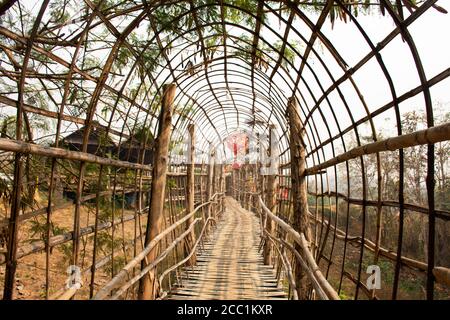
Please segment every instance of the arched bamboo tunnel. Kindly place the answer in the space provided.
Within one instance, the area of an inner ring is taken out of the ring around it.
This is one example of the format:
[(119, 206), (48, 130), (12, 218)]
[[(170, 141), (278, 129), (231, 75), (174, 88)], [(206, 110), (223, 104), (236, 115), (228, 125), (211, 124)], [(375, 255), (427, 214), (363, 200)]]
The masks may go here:
[[(450, 229), (449, 182), (450, 120), (444, 92), (450, 83), (448, 60), (430, 71), (414, 35), (422, 18), (447, 16), (437, 0), (321, 1), (273, 1), (229, 0), (225, 1), (7, 0), (0, 3), (0, 136), (0, 283), (3, 299), (136, 299), (172, 297), (179, 287), (187, 287), (186, 270), (201, 270), (207, 256), (215, 256), (214, 240), (235, 224), (224, 216), (240, 202), (239, 215), (262, 241), (250, 249), (261, 255), (258, 277), (266, 279), (270, 273), (286, 299), (449, 299), (450, 255), (448, 244)], [(381, 289), (369, 288), (367, 268), (373, 264), (381, 270)], [(381, 14), (378, 34), (361, 16)], [(79, 273), (78, 287), (65, 283)], [(401, 77), (397, 64), (403, 66), (408, 82)], [(442, 42), (433, 43), (436, 51), (445, 50)], [(256, 298), (258, 291), (239, 297)], [(337, 34), (348, 29), (350, 37)], [(272, 162), (260, 164), (268, 155)]]

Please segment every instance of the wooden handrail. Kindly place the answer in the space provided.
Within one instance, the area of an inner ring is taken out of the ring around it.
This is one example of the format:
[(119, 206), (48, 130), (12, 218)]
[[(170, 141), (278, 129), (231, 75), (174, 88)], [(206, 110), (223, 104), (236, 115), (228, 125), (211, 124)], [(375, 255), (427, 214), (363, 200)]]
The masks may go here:
[(162, 273), (159, 278), (160, 288), (163, 278), (169, 273), (180, 266), (186, 263), (196, 250), (197, 247), (201, 241), (209, 223), (213, 221), (216, 222), (216, 219), (212, 218), (213, 217), (208, 217), (201, 231), (197, 240), (188, 255), (183, 259), (163, 272)]
[(155, 268), (164, 258), (166, 258), (170, 251), (175, 248), (176, 244), (180, 242), (190, 233), (197, 223), (203, 219), (201, 218), (196, 218), (183, 233), (172, 242), (155, 260), (150, 263), (135, 276), (121, 286), (111, 299), (111, 300), (115, 300), (121, 296), (130, 287), (144, 276), (151, 270)]
[(101, 300), (105, 299), (110, 292), (121, 284), (129, 274), (130, 271), (147, 256), (147, 255), (160, 241), (172, 231), (184, 223), (197, 212), (203, 207), (213, 202), (216, 197), (224, 193), (215, 193), (210, 199), (209, 201), (202, 204), (198, 206), (190, 213), (178, 221), (176, 222), (160, 233), (153, 239), (151, 240), (149, 244), (124, 267), (121, 270), (117, 275), (100, 290), (97, 293), (92, 299), (95, 300)]
[(292, 236), (294, 240), (300, 247), (305, 257), (307, 263), (311, 269), (312, 273), (316, 276), (316, 278), (324, 292), (325, 292), (329, 299), (334, 300), (340, 300), (339, 296), (332, 286), (328, 282), (321, 272), (311, 252), (308, 247), (308, 243), (303, 233), (299, 233), (293, 229), (290, 225), (272, 213), (266, 206), (262, 200), (262, 199), (259, 195), (258, 198), (259, 202), (265, 214), (278, 224), (282, 229)]

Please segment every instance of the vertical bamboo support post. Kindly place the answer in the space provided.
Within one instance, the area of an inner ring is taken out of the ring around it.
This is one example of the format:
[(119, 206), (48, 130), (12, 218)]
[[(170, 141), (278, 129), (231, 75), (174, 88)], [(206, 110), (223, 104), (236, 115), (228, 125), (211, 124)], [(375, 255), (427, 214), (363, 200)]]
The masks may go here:
[(233, 172), (234, 180), (233, 185), (234, 189), (233, 189), (235, 201), (239, 202), (239, 195), (238, 191), (239, 185), (239, 173), (238, 169), (234, 168), (233, 167)]
[[(307, 241), (311, 241), (311, 233), (308, 214), (307, 184), (307, 179), (305, 174), (306, 164), (306, 145), (303, 138), (305, 131), (303, 124), (299, 116), (299, 108), (297, 103), (295, 97), (291, 97), (288, 102), (287, 114), (289, 119), (290, 135), (291, 176), (292, 188), (293, 214), (293, 226), (296, 231), (304, 234)], [(300, 263), (296, 259), (295, 268), (295, 280), (297, 287), (298, 297), (303, 300), (308, 299), (311, 287), (311, 284), (307, 277), (305, 270), (303, 270)], [(296, 248), (300, 253), (301, 251), (297, 243)]]
[(239, 200), (242, 207), (243, 204), (243, 200), (244, 202), (243, 196), (243, 192), (245, 185), (244, 181), (245, 181), (244, 169), (244, 165), (242, 165), (239, 169), (239, 190), (238, 188), (239, 196)]
[(242, 186), (241, 190), (242, 196), (242, 202), (241, 204), (243, 208), (246, 208), (246, 204), (247, 192), (246, 194), (247, 188), (247, 167), (245, 163), (244, 162), (242, 169)]
[(231, 191), (230, 196), (232, 196), (235, 200), (236, 198), (236, 190), (235, 192), (236, 186), (236, 180), (233, 167), (231, 167), (231, 173), (230, 182), (231, 188), (229, 190)]
[[(209, 201), (213, 194), (214, 190), (214, 170), (215, 154), (213, 150), (211, 144), (210, 147), (210, 154), (209, 161), (207, 169), (208, 174), (207, 181), (207, 197), (206, 201)], [(207, 217), (211, 217), (212, 213), (212, 208), (211, 204), (207, 204)]]
[[(256, 193), (257, 192), (258, 192), (259, 177), (258, 173), (259, 167), (257, 163), (256, 162), (253, 166), (253, 187), (252, 192)], [(252, 205), (252, 210), (255, 210), (257, 207), (257, 197), (252, 195), (251, 197)]]
[[(221, 192), (225, 192), (225, 188), (224, 169), (223, 163), (222, 162), (219, 166), (220, 173), (219, 176), (219, 187), (218, 192), (223, 193)], [(223, 203), (221, 200), (219, 204), (220, 205), (219, 210), (221, 212), (223, 212)]]
[(224, 169), (223, 164), (220, 164), (219, 167), (219, 187), (218, 192), (223, 192), (225, 191), (224, 178)]
[(241, 194), (240, 200), (240, 204), (243, 208), (244, 207), (245, 199), (245, 193), (243, 192), (245, 189), (245, 178), (246, 180), (245, 173), (245, 164), (243, 164), (240, 170), (240, 180), (241, 184), (239, 190), (240, 194)]
[[(264, 169), (265, 163), (262, 162), (265, 161), (263, 147), (261, 143), (261, 138), (259, 134), (258, 135), (258, 143), (260, 158), (257, 166), (258, 186), (260, 194), (262, 200), (265, 201), (265, 194), (264, 179), (265, 173), (264, 175), (262, 171), (266, 169)], [(256, 201), (257, 204), (260, 201)]]
[(254, 174), (253, 165), (251, 164), (249, 164), (248, 171), (248, 182), (247, 189), (249, 192), (247, 198), (247, 210), (251, 210), (253, 201), (252, 198), (251, 192), (254, 192), (253, 185)]
[(250, 210), (250, 196), (251, 196), (249, 192), (252, 190), (250, 189), (251, 183), (251, 178), (250, 173), (251, 175), (251, 168), (249, 164), (246, 164), (246, 182), (245, 189), (247, 193), (245, 195), (245, 208), (246, 210)]
[[(188, 147), (189, 149), (187, 169), (186, 196), (186, 212), (189, 213), (194, 211), (195, 184), (195, 178), (194, 174), (195, 164), (195, 125), (190, 123), (188, 127), (189, 137), (189, 143)], [(189, 255), (193, 247), (196, 240), (195, 233), (193, 229), (186, 237), (185, 242), (185, 256)], [(187, 266), (192, 266), (196, 264), (196, 254), (194, 253), (187, 262)], [(186, 223), (186, 230), (193, 222), (195, 217), (191, 217)]]
[[(214, 195), (219, 189), (219, 170), (218, 172), (219, 167), (216, 162), (217, 162), (217, 159), (215, 159), (213, 167), (213, 172), (212, 191), (212, 195)], [(217, 204), (213, 203), (212, 205), (211, 203), (212, 212), (215, 214), (217, 214)], [(219, 198), (215, 199), (216, 200)]]
[[(268, 208), (271, 212), (276, 213), (276, 203), (277, 205), (276, 196), (277, 184), (278, 182), (277, 175), (272, 172), (268, 172), (270, 173), (267, 177), (266, 200), (266, 204)], [(264, 264), (268, 265), (272, 265), (272, 259), (273, 249), (271, 241), (266, 240), (264, 247), (263, 256)], [(273, 124), (269, 128), (269, 143), (268, 154), (271, 162), (270, 164), (271, 168), (273, 160), (272, 157), (275, 153), (274, 146), (273, 135), (275, 128)], [(274, 222), (268, 217), (266, 228), (269, 233), (273, 235), (275, 228)]]
[[(204, 161), (203, 159), (200, 168), (200, 203), (203, 203), (207, 201), (204, 199), (205, 193), (206, 195), (206, 190), (204, 187)], [(205, 212), (204, 207), (202, 207), (201, 212), (202, 212), (202, 216), (205, 217)]]
[(242, 186), (240, 189), (242, 193), (241, 204), (241, 206), (245, 209), (247, 208), (246, 203), (247, 194), (245, 193), (247, 185), (247, 167), (245, 162), (242, 166)]
[(236, 195), (235, 198), (237, 202), (240, 202), (240, 195), (239, 191), (240, 187), (240, 168), (238, 169), (234, 169), (235, 177), (235, 191)]
[[(152, 176), (151, 189), (150, 208), (148, 216), (145, 243), (147, 246), (161, 231), (164, 212), (164, 201), (165, 193), (169, 143), (172, 129), (171, 121), (172, 117), (172, 106), (176, 90), (176, 84), (172, 84), (163, 86), (163, 95), (160, 115), (159, 120), (158, 136), (155, 142), (155, 150)], [(159, 290), (155, 269), (148, 271), (148, 274), (141, 279), (139, 287), (139, 300), (152, 300), (156, 298)], [(147, 264), (152, 262), (157, 257), (159, 249), (159, 244), (147, 254), (147, 263), (144, 258), (142, 264), (142, 270)]]
[(233, 167), (231, 170), (231, 174), (232, 184), (231, 182), (232, 188), (232, 194), (233, 198), (237, 200), (237, 191), (236, 193), (237, 187), (236, 171)]
[[(14, 291), (15, 281), (15, 276), (17, 265), (18, 234), (19, 232), (19, 217), (22, 205), (23, 171), (23, 155), (18, 151), (14, 156), (14, 180), (11, 201), (12, 199), (8, 230), (8, 237), (5, 274), (3, 293), (3, 300), (12, 300)], [(31, 54), (33, 41), (37, 34), (40, 23), (49, 2), (50, 1), (46, 0), (42, 4), (26, 44), (26, 49), (21, 70), (20, 79), (17, 84), (18, 90), (18, 98), (16, 118), (16, 140), (22, 141), (23, 119), (27, 127), (28, 134), (30, 134), (30, 129), (26, 123), (26, 114), (23, 110), (24, 104), (24, 96), (27, 68)], [(2, 4), (3, 14), (11, 5), (4, 1)]]
[(242, 181), (242, 167), (239, 167), (238, 171), (237, 172), (238, 181), (237, 186), (238, 186), (236, 192), (237, 190), (237, 199), (239, 203), (241, 203), (241, 199)]

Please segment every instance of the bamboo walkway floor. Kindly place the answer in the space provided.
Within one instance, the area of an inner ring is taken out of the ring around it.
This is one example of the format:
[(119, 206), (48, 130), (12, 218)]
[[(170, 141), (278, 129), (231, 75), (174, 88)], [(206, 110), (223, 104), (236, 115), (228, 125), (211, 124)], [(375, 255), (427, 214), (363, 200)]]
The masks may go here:
[(167, 299), (178, 300), (210, 300), (259, 299), (263, 300), (286, 299), (286, 293), (277, 283), (274, 269), (270, 266), (264, 265), (262, 255), (258, 250), (260, 242), (260, 226), (259, 221), (255, 214), (242, 208), (234, 198), (229, 197), (225, 198), (225, 211), (218, 223), (216, 228), (205, 242), (203, 248), (197, 254), (197, 265), (193, 267), (187, 267), (182, 270), (179, 282), (173, 288)]

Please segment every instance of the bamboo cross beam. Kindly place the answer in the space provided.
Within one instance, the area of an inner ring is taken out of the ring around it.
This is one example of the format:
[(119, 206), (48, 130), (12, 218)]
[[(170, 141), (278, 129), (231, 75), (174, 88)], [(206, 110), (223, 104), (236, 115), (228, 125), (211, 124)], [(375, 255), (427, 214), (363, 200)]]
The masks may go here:
[(445, 123), (445, 124), (433, 127), (412, 133), (390, 138), (380, 141), (372, 143), (352, 149), (336, 157), (317, 165), (306, 169), (305, 175), (311, 175), (334, 165), (365, 155), (386, 151), (390, 151), (427, 144), (433, 144), (445, 141), (450, 139), (450, 123)]
[[(44, 214), (48, 211), (46, 207), (38, 209), (32, 210), (28, 212), (22, 213), (18, 218), (18, 222), (26, 221), (27, 220)], [(54, 211), (68, 208), (73, 206), (73, 202), (67, 202), (62, 204), (52, 205), (51, 209)], [(83, 196), (80, 200), (82, 203), (93, 199), (97, 197), (96, 193)], [(123, 192), (125, 195), (136, 191), (131, 189), (127, 189), (123, 190), (122, 188), (117, 188), (115, 192)], [(113, 193), (112, 189), (107, 191), (103, 191), (98, 194), (98, 196), (103, 197), (107, 195), (111, 195)], [(0, 228), (8, 225), (9, 221), (8, 219), (0, 220)], [(147, 210), (145, 208), (142, 212)]]
[[(23, 108), (24, 111), (29, 112), (43, 116), (55, 119), (59, 119), (60, 118), (65, 121), (71, 122), (82, 125), (86, 125), (86, 119), (84, 119), (77, 117), (65, 114), (59, 114), (61, 113), (35, 107), (24, 103)], [(107, 127), (98, 123), (92, 123), (92, 126), (103, 129), (108, 129), (108, 132), (124, 138), (129, 138), (129, 135)], [(13, 107), (17, 107), (17, 100), (14, 100), (0, 94), (0, 103), (4, 103), (6, 105)]]
[[(22, 246), (17, 249), (17, 258), (19, 259), (29, 255), (33, 253), (39, 252), (45, 249), (45, 240), (37, 240)], [(117, 226), (126, 222), (135, 220), (136, 218), (134, 214), (129, 214), (131, 215), (126, 215), (122, 218), (114, 222), (110, 221), (104, 222), (97, 226), (97, 231), (105, 230)], [(63, 234), (57, 235), (50, 238), (49, 246), (52, 247), (66, 243), (73, 239), (74, 231), (70, 231)], [(95, 225), (90, 225), (80, 229), (80, 236), (86, 236), (95, 233)], [(6, 262), (6, 256), (4, 252), (0, 252), (0, 266)], [(146, 209), (142, 211), (148, 211)]]
[(102, 165), (140, 170), (149, 171), (151, 170), (151, 166), (119, 160), (112, 159), (98, 156), (89, 153), (76, 151), (72, 151), (64, 149), (44, 146), (5, 138), (0, 138), (0, 150), (2, 150), (17, 153), (37, 155), (48, 157), (65, 159), (69, 160), (80, 161)]

